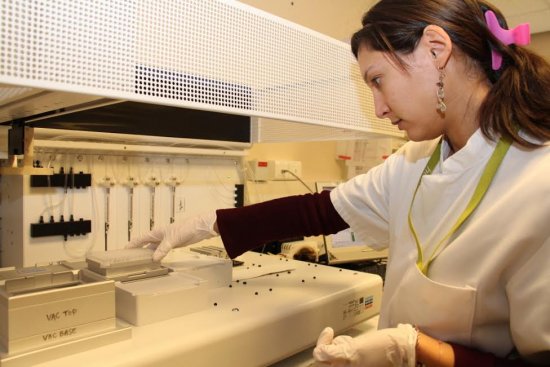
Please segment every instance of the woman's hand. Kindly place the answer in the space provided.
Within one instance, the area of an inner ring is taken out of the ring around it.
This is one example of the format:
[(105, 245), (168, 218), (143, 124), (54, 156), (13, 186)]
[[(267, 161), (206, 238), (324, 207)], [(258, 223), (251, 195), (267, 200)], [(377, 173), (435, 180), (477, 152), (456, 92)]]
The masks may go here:
[(334, 367), (366, 367), (370, 366), (385, 367), (401, 366), (406, 367), (416, 367), (416, 356), (415, 351), (417, 335), (415, 328), (408, 324), (399, 324), (397, 328), (390, 328), (364, 334), (354, 338), (346, 335), (334, 337), (334, 331), (329, 327), (325, 328), (320, 335), (316, 347), (313, 352), (314, 358), (318, 364)]

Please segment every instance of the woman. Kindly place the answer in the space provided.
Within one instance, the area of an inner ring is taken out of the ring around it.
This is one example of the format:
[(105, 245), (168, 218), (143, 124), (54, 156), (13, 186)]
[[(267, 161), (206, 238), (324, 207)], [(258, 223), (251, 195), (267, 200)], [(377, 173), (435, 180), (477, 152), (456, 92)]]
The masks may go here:
[(550, 364), (550, 244), (550, 145), (550, 66), (543, 59), (517, 45), (527, 43), (524, 27), (508, 33), (500, 11), (481, 0), (382, 0), (364, 15), (362, 28), (352, 37), (352, 48), (365, 81), (372, 90), (377, 116), (386, 118), (406, 132), (411, 141), (379, 166), (327, 193), (290, 197), (238, 209), (221, 210), (152, 232), (129, 244), (135, 247), (150, 243), (157, 247), (156, 258), (160, 259), (173, 247), (188, 244), (220, 233), (229, 254), (234, 257), (269, 240), (305, 235), (331, 234), (350, 226), (357, 235), (381, 248), (389, 247), (389, 257), (378, 331), (354, 339), (346, 336), (334, 337), (330, 327), (321, 332), (314, 356), (318, 362), (334, 366), (413, 366), (417, 363), (433, 366), (474, 366)]

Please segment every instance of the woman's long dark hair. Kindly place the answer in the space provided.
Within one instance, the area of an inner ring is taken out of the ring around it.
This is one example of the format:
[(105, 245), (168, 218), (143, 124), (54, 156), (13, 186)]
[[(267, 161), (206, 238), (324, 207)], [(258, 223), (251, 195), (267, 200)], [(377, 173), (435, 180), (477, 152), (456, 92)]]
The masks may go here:
[[(352, 36), (351, 44), (353, 53), (357, 57), (359, 46), (363, 44), (374, 50), (385, 52), (399, 65), (406, 67), (399, 55), (405, 55), (414, 51), (422, 36), (425, 27), (432, 24), (442, 27), (449, 35), (454, 45), (481, 67), (492, 84), (490, 91), (480, 108), (479, 115), (480, 127), (483, 133), (491, 139), (500, 136), (510, 139), (525, 147), (531, 148), (541, 146), (525, 139), (518, 133), (521, 130), (543, 142), (550, 140), (550, 64), (541, 57), (522, 47), (502, 44), (489, 30), (485, 22), (484, 11), (494, 10), (501, 25), (507, 28), (504, 18), (499, 10), (485, 1), (477, 0), (381, 0), (366, 13), (362, 20), (363, 27)], [(497, 72), (491, 69), (491, 49), (499, 51), (503, 57), (503, 64)]]

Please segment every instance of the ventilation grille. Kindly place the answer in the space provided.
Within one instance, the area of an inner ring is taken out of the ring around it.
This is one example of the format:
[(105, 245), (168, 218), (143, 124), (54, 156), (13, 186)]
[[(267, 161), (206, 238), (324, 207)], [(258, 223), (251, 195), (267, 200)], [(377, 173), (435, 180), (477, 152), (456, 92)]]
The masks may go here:
[(348, 45), (238, 2), (215, 0), (50, 0), (2, 0), (0, 34), (0, 83), (50, 90), (58, 90), (113, 98), (293, 121), (333, 128), (401, 136), (399, 132), (388, 123), (374, 117), (371, 97), (362, 82), (354, 59)]

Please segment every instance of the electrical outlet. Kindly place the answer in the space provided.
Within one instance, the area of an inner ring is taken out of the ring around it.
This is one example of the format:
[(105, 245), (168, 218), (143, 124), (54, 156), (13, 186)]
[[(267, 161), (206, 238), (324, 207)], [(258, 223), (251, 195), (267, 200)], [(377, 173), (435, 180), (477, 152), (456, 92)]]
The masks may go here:
[(255, 181), (281, 180), (297, 180), (296, 176), (301, 177), (302, 169), (302, 163), (298, 161), (268, 160), (270, 161), (252, 160), (248, 162), (251, 172), (251, 179)]
[(301, 162), (297, 161), (270, 161), (269, 164), (270, 172), (269, 176), (271, 180), (297, 180), (297, 177), (301, 177)]
[(301, 177), (302, 173), (302, 163), (299, 161), (288, 161), (288, 163), (287, 170), (291, 172), (295, 175), (299, 177)]

